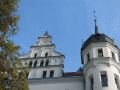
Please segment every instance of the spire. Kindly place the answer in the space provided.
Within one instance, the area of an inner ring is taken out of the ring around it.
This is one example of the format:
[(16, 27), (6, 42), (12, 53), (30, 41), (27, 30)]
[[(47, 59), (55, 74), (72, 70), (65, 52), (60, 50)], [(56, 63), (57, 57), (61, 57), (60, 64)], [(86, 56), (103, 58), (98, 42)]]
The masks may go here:
[(94, 10), (94, 16), (95, 20), (94, 18), (95, 26), (95, 34), (98, 34), (99, 33), (98, 30), (97, 22), (95, 12)]
[(42, 37), (51, 37), (48, 32), (47, 30)]
[(48, 31), (46, 31), (44, 35), (48, 35)]

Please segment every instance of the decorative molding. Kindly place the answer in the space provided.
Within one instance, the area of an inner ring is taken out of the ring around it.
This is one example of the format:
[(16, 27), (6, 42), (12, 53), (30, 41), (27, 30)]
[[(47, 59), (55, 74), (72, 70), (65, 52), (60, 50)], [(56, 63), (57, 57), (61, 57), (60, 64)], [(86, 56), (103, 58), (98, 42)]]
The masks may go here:
[(86, 64), (83, 68), (84, 73), (86, 73), (88, 70), (89, 69), (92, 67), (95, 67), (96, 65), (96, 68), (98, 64), (104, 64), (108, 66), (109, 67), (112, 65), (119, 69), (120, 71), (120, 64), (116, 61), (109, 57), (101, 57), (99, 58), (92, 58), (90, 62)]
[(39, 78), (33, 79), (28, 79), (28, 81), (30, 85), (34, 85), (47, 84), (51, 84), (64, 83), (83, 83), (84, 79), (83, 80), (83, 76), (75, 76), (71, 77), (65, 77), (51, 78), (47, 78), (43, 79)]

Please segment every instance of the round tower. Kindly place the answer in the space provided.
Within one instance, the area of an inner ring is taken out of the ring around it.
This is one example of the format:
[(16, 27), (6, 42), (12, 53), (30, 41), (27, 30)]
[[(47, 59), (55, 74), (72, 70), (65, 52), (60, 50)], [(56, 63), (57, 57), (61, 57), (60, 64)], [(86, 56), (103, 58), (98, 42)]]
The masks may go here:
[(114, 40), (111, 39), (111, 38), (104, 34), (100, 34), (97, 29), (96, 20), (95, 22), (95, 34), (91, 35), (83, 44), (81, 50), (81, 56), (82, 64), (84, 65), (83, 69), (83, 73), (85, 81), (85, 90), (120, 90), (120, 62), (119, 55), (120, 55), (119, 51), (120, 49), (114, 44)]

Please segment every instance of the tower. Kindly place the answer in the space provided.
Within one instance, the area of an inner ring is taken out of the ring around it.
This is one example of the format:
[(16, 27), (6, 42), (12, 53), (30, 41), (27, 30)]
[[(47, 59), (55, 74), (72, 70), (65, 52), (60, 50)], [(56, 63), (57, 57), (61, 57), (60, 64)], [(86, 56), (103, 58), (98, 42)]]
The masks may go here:
[(48, 33), (47, 31), (43, 36), (39, 37), (38, 38), (37, 43), (31, 46), (31, 50), (30, 51), (27, 55), (23, 56), (20, 57), (22, 61), (23, 65), (28, 64), (30, 69), (30, 71), (28, 75), (28, 79), (43, 78), (47, 78), (62, 77), (63, 73), (64, 64), (63, 66), (64, 60), (64, 55), (59, 52), (58, 52), (54, 49), (56, 48), (55, 44), (52, 43), (52, 38)]
[(95, 34), (92, 34), (84, 43), (81, 48), (81, 58), (83, 66), (83, 74), (85, 81), (85, 90), (120, 90), (120, 58), (119, 60), (120, 49), (116, 46), (114, 42), (111, 38), (104, 34), (100, 34), (98, 31), (98, 28), (96, 24), (96, 18), (95, 21)]

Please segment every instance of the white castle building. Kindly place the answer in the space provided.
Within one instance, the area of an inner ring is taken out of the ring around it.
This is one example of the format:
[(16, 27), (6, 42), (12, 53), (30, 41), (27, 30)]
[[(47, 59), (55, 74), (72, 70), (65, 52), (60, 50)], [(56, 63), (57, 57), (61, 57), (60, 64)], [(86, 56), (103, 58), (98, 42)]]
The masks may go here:
[(30, 70), (29, 75), (28, 73), (28, 78), (30, 90), (120, 90), (120, 49), (114, 44), (114, 40), (113, 40), (109, 37), (107, 35), (98, 33), (98, 29), (95, 22), (95, 34), (92, 34), (83, 44), (81, 48), (81, 59), (83, 66), (83, 68), (76, 72), (72, 72), (66, 73), (64, 71), (64, 58), (65, 58), (63, 54), (55, 50), (56, 46), (52, 42), (52, 37), (47, 33), (46, 32), (43, 36), (39, 37), (37, 42), (35, 45), (31, 46), (31, 48), (30, 52), (26, 55), (20, 57), (22, 61), (23, 64), (29, 64)]

